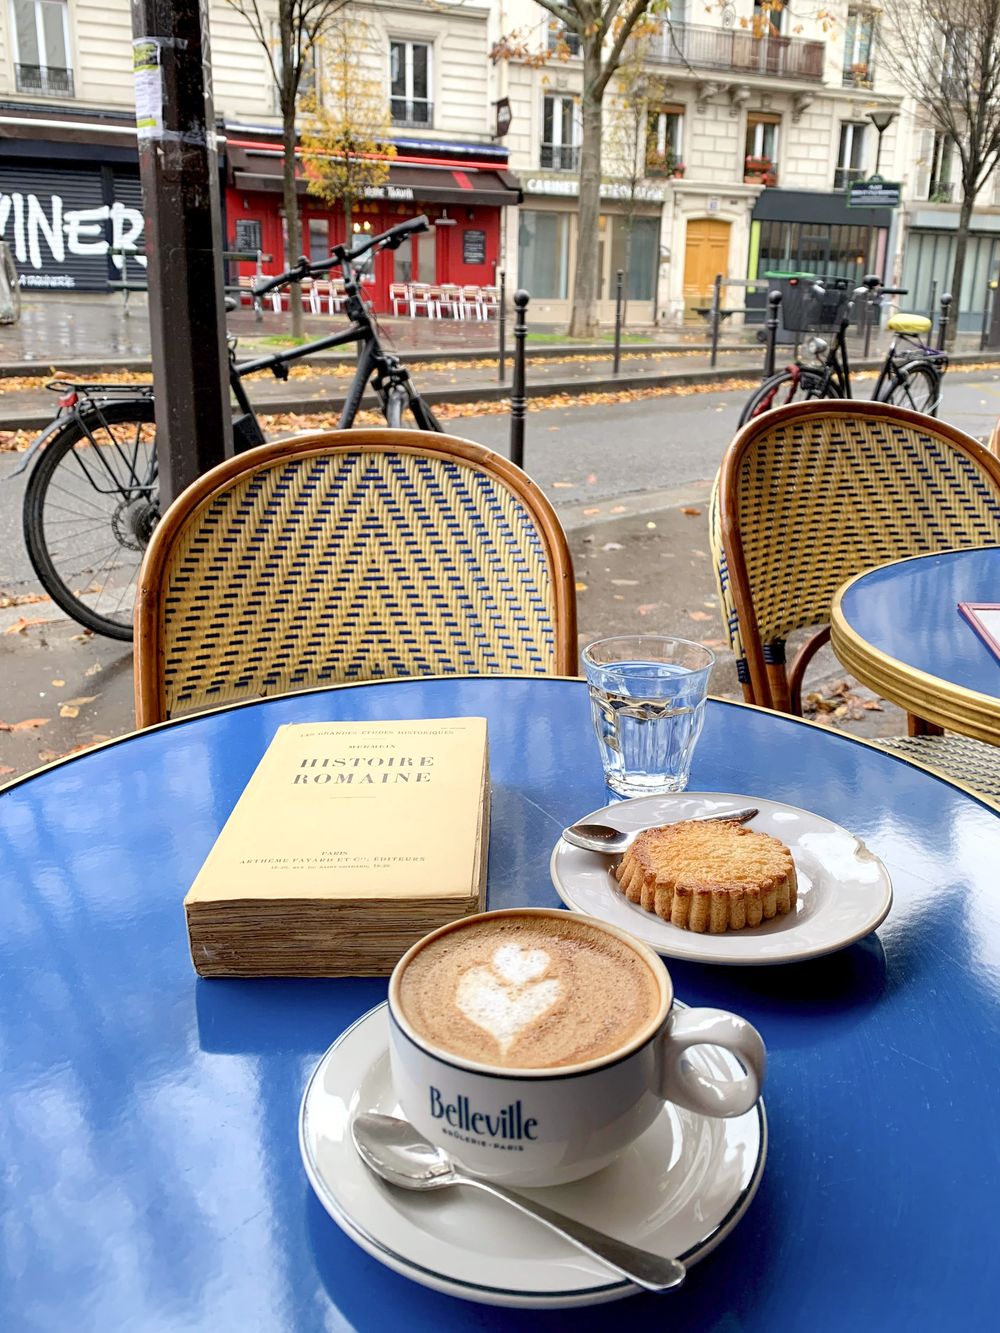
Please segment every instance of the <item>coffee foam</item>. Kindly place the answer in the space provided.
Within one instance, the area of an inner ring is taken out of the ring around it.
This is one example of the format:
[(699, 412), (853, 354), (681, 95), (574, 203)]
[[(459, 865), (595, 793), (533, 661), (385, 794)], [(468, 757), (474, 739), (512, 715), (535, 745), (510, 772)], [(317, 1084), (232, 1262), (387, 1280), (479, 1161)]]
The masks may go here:
[(567, 915), (551, 917), (523, 915), (477, 921), (457, 927), (429, 942), (414, 955), (400, 976), (398, 995), (401, 1012), (419, 1035), (433, 1045), (467, 1059), (509, 1068), (544, 1068), (571, 1065), (611, 1055), (623, 1047), (656, 1017), (661, 1001), (660, 985), (645, 960), (622, 940)]

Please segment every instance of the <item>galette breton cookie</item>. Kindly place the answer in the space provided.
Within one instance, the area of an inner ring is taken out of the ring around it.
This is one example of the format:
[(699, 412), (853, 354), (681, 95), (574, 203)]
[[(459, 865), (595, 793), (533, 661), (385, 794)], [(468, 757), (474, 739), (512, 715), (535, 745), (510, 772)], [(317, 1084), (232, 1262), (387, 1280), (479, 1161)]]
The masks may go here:
[(796, 871), (790, 850), (775, 837), (733, 823), (688, 821), (643, 830), (628, 848), (615, 872), (620, 889), (630, 901), (685, 930), (717, 934), (749, 927), (795, 909), (797, 888)]

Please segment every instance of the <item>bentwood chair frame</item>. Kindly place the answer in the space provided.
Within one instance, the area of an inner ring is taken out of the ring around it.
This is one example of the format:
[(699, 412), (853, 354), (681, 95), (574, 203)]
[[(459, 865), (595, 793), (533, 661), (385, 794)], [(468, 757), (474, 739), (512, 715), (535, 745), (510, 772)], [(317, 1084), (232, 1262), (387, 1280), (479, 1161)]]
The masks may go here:
[[(848, 578), (869, 568), (908, 556), (1000, 542), (1000, 461), (969, 436), (946, 423), (891, 404), (818, 400), (783, 406), (750, 421), (735, 437), (724, 456), (710, 503), (710, 537), (724, 620), (746, 701), (800, 715), (803, 673), (817, 650), (829, 640), (829, 616), (835, 592)], [(785, 639), (791, 632), (823, 625), (806, 643), (786, 670)], [(911, 718), (911, 735), (937, 730)]]
[(433, 432), (373, 429), (315, 433), (269, 443), (230, 458), (200, 477), (172, 503), (155, 530), (141, 567), (135, 613), (136, 725), (143, 727), (184, 712), (322, 685), (398, 676), (504, 674), (575, 675), (577, 664), (575, 581), (566, 536), (547, 498), (517, 466), (483, 446)]

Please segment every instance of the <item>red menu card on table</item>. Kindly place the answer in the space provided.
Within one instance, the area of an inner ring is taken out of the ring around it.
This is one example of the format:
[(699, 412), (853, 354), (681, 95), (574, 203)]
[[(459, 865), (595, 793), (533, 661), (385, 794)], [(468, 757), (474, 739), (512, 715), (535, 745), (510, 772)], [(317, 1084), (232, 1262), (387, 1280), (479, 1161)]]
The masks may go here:
[(1000, 604), (988, 604), (959, 602), (957, 608), (998, 659), (1000, 659)]

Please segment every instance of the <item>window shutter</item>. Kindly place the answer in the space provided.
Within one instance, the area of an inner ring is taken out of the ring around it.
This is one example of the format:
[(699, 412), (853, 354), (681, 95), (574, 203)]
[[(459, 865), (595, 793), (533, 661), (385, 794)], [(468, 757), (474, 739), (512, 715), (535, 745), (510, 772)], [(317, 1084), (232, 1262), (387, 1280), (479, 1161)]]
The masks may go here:
[(932, 129), (920, 129), (918, 137), (918, 152), (916, 157), (915, 172), (914, 197), (920, 200), (926, 200), (928, 195), (930, 183), (934, 143), (934, 133)]

